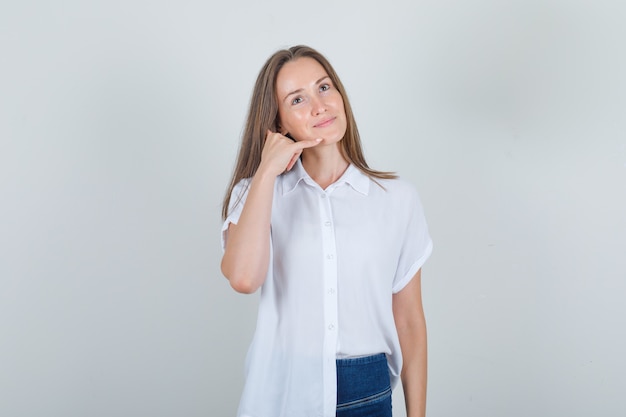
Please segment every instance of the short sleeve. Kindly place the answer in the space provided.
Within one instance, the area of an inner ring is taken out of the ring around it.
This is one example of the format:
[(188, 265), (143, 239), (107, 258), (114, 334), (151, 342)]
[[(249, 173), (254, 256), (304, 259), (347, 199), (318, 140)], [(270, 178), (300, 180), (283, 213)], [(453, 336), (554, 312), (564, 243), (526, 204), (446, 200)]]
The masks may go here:
[(225, 248), (228, 232), (229, 225), (232, 223), (237, 225), (247, 197), (249, 187), (250, 179), (243, 179), (236, 184), (231, 193), (228, 211), (228, 215), (222, 226), (221, 233), (221, 242), (223, 251)]
[(403, 212), (405, 216), (401, 250), (392, 289), (393, 293), (397, 293), (404, 288), (423, 265), (432, 253), (433, 244), (428, 229), (422, 205), (416, 190), (411, 187), (410, 196), (405, 204)]

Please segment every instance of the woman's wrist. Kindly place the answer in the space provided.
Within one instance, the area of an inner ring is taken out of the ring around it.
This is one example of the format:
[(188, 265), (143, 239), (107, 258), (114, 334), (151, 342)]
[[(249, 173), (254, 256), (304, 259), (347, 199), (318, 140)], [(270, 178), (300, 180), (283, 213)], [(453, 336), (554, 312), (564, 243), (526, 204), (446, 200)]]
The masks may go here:
[(280, 173), (272, 172), (271, 167), (268, 167), (261, 163), (258, 168), (254, 176), (254, 180), (256, 180), (259, 182), (265, 182), (269, 181), (273, 182), (278, 175), (280, 175)]

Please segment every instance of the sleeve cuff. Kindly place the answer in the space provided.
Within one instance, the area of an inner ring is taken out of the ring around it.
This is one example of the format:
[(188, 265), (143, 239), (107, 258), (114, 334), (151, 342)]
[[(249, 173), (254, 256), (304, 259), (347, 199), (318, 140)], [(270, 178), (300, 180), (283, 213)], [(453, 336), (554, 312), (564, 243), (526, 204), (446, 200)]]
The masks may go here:
[(408, 271), (403, 277), (403, 278), (396, 282), (392, 289), (392, 293), (395, 294), (399, 292), (406, 286), (425, 263), (431, 254), (433, 249), (433, 245), (432, 240), (430, 240), (426, 249), (422, 256), (410, 267)]

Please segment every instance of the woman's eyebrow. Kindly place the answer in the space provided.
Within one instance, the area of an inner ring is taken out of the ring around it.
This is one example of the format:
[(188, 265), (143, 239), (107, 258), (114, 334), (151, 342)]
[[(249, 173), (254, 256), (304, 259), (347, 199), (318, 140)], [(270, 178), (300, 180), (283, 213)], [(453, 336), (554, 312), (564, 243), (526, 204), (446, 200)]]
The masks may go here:
[[(305, 89), (301, 88), (288, 93), (283, 99), (283, 101), (287, 99), (290, 95), (296, 94), (301, 92)], [(327, 75), (325, 75), (314, 83), (316, 85), (323, 81), (325, 79), (330, 77)]]

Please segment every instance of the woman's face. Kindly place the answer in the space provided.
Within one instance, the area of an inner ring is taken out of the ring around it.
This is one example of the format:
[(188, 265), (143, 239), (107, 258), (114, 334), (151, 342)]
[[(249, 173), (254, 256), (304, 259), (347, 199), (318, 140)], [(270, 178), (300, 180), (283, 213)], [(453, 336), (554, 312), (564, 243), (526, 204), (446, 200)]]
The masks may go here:
[(279, 113), (279, 131), (283, 134), (289, 133), (295, 140), (313, 140), (319, 138), (324, 138), (323, 144), (337, 143), (342, 139), (346, 131), (347, 124), (343, 100), (341, 95), (320, 63), (313, 58), (303, 57), (287, 63), (282, 67), (278, 74), (276, 84), (276, 91)]

